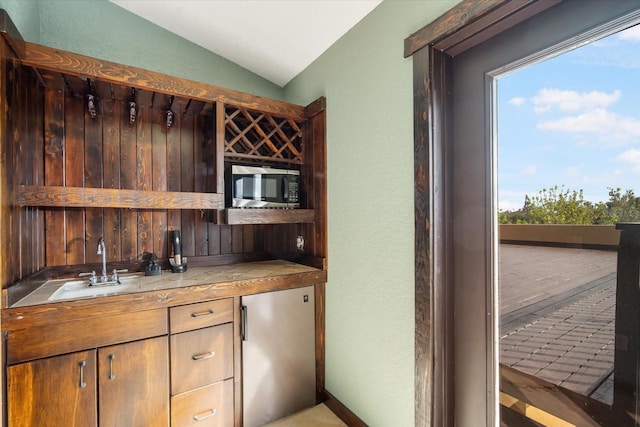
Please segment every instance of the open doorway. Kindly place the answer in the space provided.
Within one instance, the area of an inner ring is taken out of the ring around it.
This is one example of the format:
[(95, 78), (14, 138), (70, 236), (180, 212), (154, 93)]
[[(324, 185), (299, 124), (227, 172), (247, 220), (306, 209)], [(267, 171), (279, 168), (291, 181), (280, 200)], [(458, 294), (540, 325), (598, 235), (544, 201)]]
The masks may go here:
[[(614, 402), (614, 367), (617, 264), (617, 252), (620, 235), (616, 222), (640, 222), (640, 190), (638, 176), (640, 172), (640, 90), (636, 84), (640, 69), (635, 53), (640, 47), (640, 26), (635, 25), (552, 58), (497, 77), (498, 213), (500, 242), (498, 248), (499, 362), (504, 366), (611, 406)], [(510, 396), (502, 394), (502, 401), (512, 401)]]
[[(547, 7), (535, 10), (524, 19), (514, 18), (515, 1), (500, 3), (508, 10), (497, 20), (490, 12), (477, 14), (478, 21), (461, 23), (454, 32), (443, 31), (414, 56), (415, 121), (416, 135), (416, 369), (418, 382), (423, 380), (422, 372), (433, 375), (433, 398), (421, 392), (425, 383), (416, 382), (417, 409), (416, 420), (420, 420), (420, 405), (432, 407), (436, 424), (464, 426), (500, 426), (500, 377), (505, 371), (499, 364), (498, 255), (499, 251), (496, 130), (492, 125), (495, 118), (496, 76), (554, 56), (573, 47), (602, 37), (638, 22), (640, 5), (633, 1), (566, 0), (561, 2), (544, 1), (516, 3)], [(552, 403), (544, 410), (573, 425), (622, 425), (611, 421), (611, 411), (607, 406), (589, 407), (575, 394), (553, 386), (545, 388), (520, 377), (511, 379), (511, 394), (522, 407), (538, 407), (545, 399)], [(425, 314), (423, 303), (432, 314), (433, 327), (423, 326), (417, 314)], [(428, 346), (422, 346), (425, 336), (430, 337), (434, 361), (433, 370), (428, 370)], [(466, 15), (458, 11), (448, 19)], [(462, 7), (473, 9), (469, 2), (463, 2)], [(427, 254), (427, 263), (420, 259), (420, 254)], [(430, 28), (439, 29), (446, 19)], [(425, 288), (427, 298), (419, 299)]]

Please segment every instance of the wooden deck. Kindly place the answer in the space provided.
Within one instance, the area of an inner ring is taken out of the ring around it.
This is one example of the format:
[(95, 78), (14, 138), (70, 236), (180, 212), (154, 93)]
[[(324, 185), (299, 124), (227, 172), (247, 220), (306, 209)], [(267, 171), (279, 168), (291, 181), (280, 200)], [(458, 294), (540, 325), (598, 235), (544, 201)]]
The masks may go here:
[(614, 351), (616, 266), (617, 252), (609, 251), (513, 245), (500, 245), (499, 260), (500, 267), (499, 284), (499, 299), (501, 313), (500, 330), (500, 363), (584, 395), (592, 397), (610, 405), (612, 398), (611, 385)]

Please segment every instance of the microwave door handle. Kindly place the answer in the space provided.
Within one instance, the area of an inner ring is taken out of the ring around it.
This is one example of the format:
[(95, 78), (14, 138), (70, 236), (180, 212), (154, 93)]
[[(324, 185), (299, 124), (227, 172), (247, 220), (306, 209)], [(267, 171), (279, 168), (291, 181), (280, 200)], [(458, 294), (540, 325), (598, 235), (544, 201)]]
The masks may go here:
[(288, 178), (287, 176), (283, 176), (282, 183), (282, 192), (281, 192), (283, 199), (284, 202), (287, 202), (289, 194), (288, 193)]
[(252, 196), (253, 200), (259, 200), (262, 195), (263, 191), (262, 186), (264, 185), (264, 181), (261, 174), (258, 173), (253, 175), (253, 192)]

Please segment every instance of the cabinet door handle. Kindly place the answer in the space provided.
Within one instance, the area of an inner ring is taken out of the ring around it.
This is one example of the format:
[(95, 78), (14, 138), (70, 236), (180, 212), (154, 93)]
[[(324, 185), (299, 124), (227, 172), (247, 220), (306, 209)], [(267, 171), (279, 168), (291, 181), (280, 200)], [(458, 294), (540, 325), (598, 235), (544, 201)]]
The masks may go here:
[(209, 351), (211, 352), (202, 353), (191, 356), (194, 361), (198, 361), (205, 360), (211, 358), (215, 356), (215, 352), (213, 351)]
[(241, 305), (241, 335), (242, 341), (246, 341), (248, 338), (248, 328), (247, 323), (248, 311), (248, 307), (243, 305), (242, 307)]
[(208, 310), (197, 312), (195, 312), (191, 313), (191, 317), (196, 318), (200, 317), (209, 316), (215, 314), (214, 310), (212, 309), (208, 309)]
[(87, 363), (87, 362), (83, 360), (79, 362), (79, 374), (80, 372), (79, 386), (80, 388), (84, 388), (88, 385), (87, 384), (84, 379), (84, 369)]
[(114, 354), (110, 354), (108, 355), (109, 363), (109, 374), (108, 378), (111, 380), (115, 379), (115, 376), (113, 372), (113, 360), (115, 359), (115, 355)]
[(217, 413), (217, 409), (209, 409), (204, 411), (203, 411), (194, 415), (193, 418), (194, 421), (200, 421), (213, 416)]

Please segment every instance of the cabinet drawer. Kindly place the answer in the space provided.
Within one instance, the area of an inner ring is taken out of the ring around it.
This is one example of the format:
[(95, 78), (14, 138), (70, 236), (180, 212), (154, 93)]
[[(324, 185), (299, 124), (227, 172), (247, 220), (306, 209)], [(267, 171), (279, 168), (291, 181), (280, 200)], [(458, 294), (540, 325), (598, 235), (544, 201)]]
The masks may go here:
[(190, 426), (205, 427), (220, 427), (233, 426), (233, 379), (223, 381), (206, 386), (171, 398), (171, 427), (186, 427)]
[(7, 351), (7, 360), (9, 364), (88, 349), (167, 334), (167, 312), (165, 308), (132, 312), (102, 317), (92, 317), (63, 322), (54, 322), (13, 331), (8, 334)]
[(171, 390), (174, 395), (223, 380), (233, 376), (233, 347), (232, 324), (228, 323), (223, 325), (177, 334), (171, 336)]
[(188, 305), (174, 307), (170, 308), (170, 333), (177, 333), (221, 324), (233, 321), (233, 298), (226, 299), (211, 301)]

